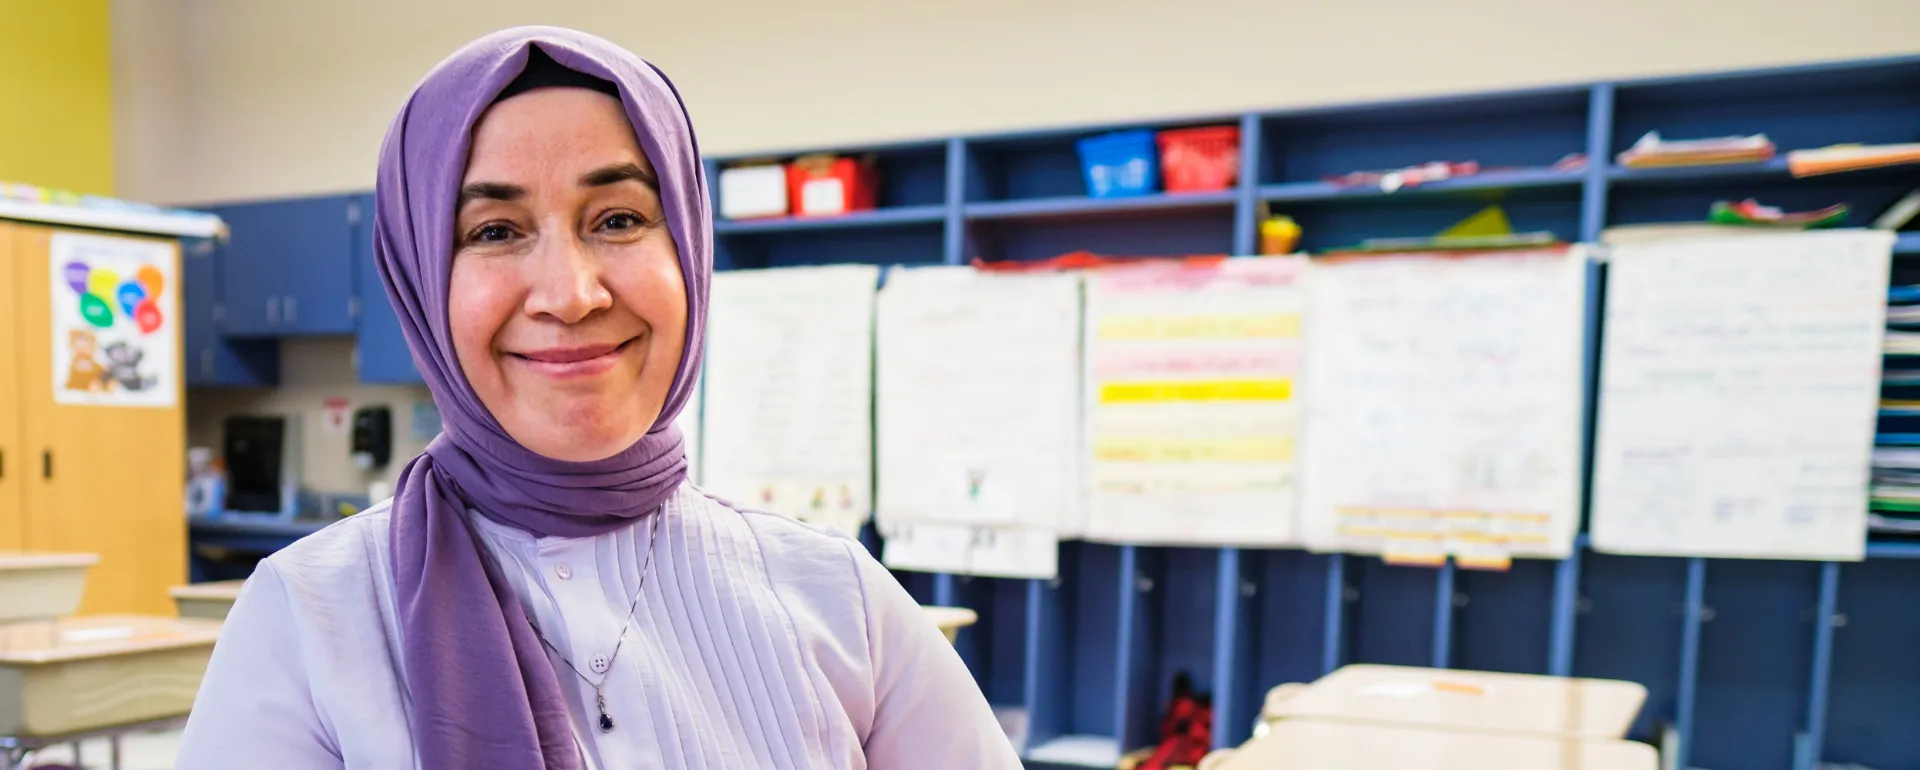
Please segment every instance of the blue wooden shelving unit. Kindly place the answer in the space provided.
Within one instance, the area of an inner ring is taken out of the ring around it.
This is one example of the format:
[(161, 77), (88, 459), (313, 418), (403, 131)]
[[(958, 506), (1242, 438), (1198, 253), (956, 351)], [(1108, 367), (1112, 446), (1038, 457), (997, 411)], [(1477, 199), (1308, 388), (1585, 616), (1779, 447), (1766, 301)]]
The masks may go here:
[[(1669, 726), (1677, 732), (1681, 767), (1804, 769), (1823, 759), (1893, 769), (1920, 760), (1920, 617), (1908, 602), (1920, 586), (1920, 543), (1875, 542), (1861, 563), (1651, 558), (1594, 554), (1583, 540), (1567, 561), (1521, 561), (1505, 574), (1390, 566), (1372, 558), (1292, 551), (1063, 544), (1058, 580), (1027, 581), (900, 573), (921, 601), (970, 606), (982, 616), (957, 642), (991, 701), (1029, 709), (1030, 750), (1061, 737), (1089, 736), (1125, 750), (1149, 744), (1174, 671), (1185, 671), (1216, 696), (1216, 741), (1225, 746), (1246, 739), (1264, 691), (1281, 682), (1311, 680), (1346, 662), (1379, 662), (1630, 679), (1646, 684), (1650, 697), (1631, 735), (1652, 741)], [(717, 228), (719, 269), (853, 262), (912, 266), (1037, 259), (1082, 249), (1116, 256), (1251, 252), (1261, 205), (1300, 221), (1306, 251), (1349, 245), (1368, 237), (1429, 235), (1491, 202), (1501, 203), (1519, 230), (1550, 230), (1566, 240), (1594, 240), (1608, 224), (1700, 220), (1713, 200), (1751, 197), (1795, 210), (1848, 201), (1856, 227), (1920, 184), (1914, 167), (1793, 180), (1781, 160), (1759, 164), (1650, 171), (1618, 168), (1611, 158), (1649, 129), (1676, 138), (1767, 132), (1783, 151), (1838, 143), (1920, 141), (1920, 57), (1595, 84), (1378, 104), (1308, 108), (1133, 126), (1095, 126), (835, 150), (877, 153), (884, 181), (878, 210), (841, 218), (722, 222)], [(1229, 124), (1242, 127), (1242, 182), (1225, 192), (1095, 200), (1084, 195), (1073, 141), (1110, 130)], [(1484, 173), (1392, 193), (1328, 185), (1323, 176), (1434, 161), (1479, 161)], [(1588, 435), (1590, 439), (1605, 267), (1595, 266), (1589, 305)], [(1587, 155), (1584, 169), (1555, 170), (1554, 163), (1572, 152)], [(1901, 235), (1898, 253), (1920, 256), (1920, 232)]]

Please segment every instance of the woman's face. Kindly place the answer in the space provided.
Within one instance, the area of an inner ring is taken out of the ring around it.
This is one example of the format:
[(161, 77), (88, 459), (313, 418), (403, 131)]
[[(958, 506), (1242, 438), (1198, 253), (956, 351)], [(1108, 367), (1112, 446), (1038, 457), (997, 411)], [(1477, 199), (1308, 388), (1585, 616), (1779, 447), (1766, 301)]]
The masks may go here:
[(638, 144), (617, 98), (581, 88), (544, 88), (516, 95), (491, 106), (476, 126), (457, 211), (448, 311), (457, 361), (482, 403), (515, 441), (542, 455), (565, 461), (592, 461), (615, 455), (643, 437), (660, 413), (683, 352), (687, 306), (677, 249), (666, 224), (655, 172)]

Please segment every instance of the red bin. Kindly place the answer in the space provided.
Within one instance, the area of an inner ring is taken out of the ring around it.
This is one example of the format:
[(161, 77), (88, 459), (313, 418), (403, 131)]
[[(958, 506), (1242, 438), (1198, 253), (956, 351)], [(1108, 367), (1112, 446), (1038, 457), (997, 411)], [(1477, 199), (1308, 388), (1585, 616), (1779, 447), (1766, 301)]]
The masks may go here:
[(1161, 155), (1161, 171), (1164, 190), (1170, 192), (1216, 191), (1230, 188), (1236, 183), (1240, 164), (1240, 132), (1238, 126), (1216, 126), (1162, 131), (1156, 136)]
[(788, 165), (789, 201), (795, 216), (831, 216), (875, 208), (876, 170), (871, 158), (861, 159), (828, 155), (815, 155), (798, 158)]

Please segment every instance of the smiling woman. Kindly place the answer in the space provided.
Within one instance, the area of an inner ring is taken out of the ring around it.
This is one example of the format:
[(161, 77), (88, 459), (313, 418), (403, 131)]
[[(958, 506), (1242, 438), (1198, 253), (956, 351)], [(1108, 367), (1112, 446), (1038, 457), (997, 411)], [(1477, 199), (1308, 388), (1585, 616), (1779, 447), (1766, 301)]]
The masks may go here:
[(517, 442), (542, 455), (568, 461), (597, 461), (632, 446), (656, 421), (684, 350), (687, 303), (677, 247), (666, 225), (657, 178), (628, 125), (618, 97), (585, 88), (550, 86), (515, 95), (493, 104), (476, 127), (456, 219), (457, 240), (449, 286), (448, 314), (460, 367), (484, 406)]
[(394, 499), (319, 532), (261, 562), (232, 608), (183, 739), (179, 768), (876, 768), (1019, 768), (1019, 762), (958, 655), (897, 582), (858, 544), (778, 516), (734, 508), (687, 484), (683, 444), (674, 424), (700, 369), (713, 243), (707, 189), (690, 124), (673, 86), (653, 66), (598, 38), (550, 27), (500, 31), (466, 46), (429, 73), (392, 125), (379, 163), (374, 240), (383, 282), (444, 420), (445, 433), (405, 468)]

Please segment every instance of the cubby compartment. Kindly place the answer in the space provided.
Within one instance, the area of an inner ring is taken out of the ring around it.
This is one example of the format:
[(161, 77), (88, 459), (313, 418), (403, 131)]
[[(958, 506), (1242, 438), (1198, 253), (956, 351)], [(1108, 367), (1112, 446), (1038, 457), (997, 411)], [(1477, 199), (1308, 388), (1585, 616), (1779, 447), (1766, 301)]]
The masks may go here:
[(1878, 558), (1841, 567), (1833, 643), (1822, 761), (1879, 768), (1910, 767), (1920, 756), (1920, 730), (1914, 725), (1914, 715), (1920, 712), (1920, 629), (1920, 612), (1915, 605), (1915, 588), (1920, 585), (1920, 560), (1909, 558)]
[(1230, 253), (1233, 245), (1233, 212), (1230, 200), (1213, 205), (1156, 209), (1132, 207), (1108, 211), (1052, 214), (1044, 217), (969, 218), (962, 258), (989, 261), (1026, 261), (1047, 259), (1069, 253), (1085, 251), (1107, 256), (1175, 256)]
[(1663, 725), (1675, 721), (1680, 682), (1689, 560), (1590, 553), (1583, 556), (1573, 664), (1573, 676), (1634, 681), (1648, 688), (1647, 700), (1628, 735), (1637, 740), (1656, 740)]
[(936, 581), (950, 581), (952, 595), (947, 603), (972, 609), (978, 614), (975, 624), (961, 629), (955, 640), (955, 647), (991, 703), (996, 707), (1021, 706), (1024, 702), (1027, 655), (1029, 580), (940, 575), (928, 576)]
[(1213, 693), (1219, 551), (1215, 549), (1124, 546), (1119, 548), (1119, 629), (1121, 646), (1119, 656), (1118, 734), (1122, 750), (1140, 748), (1158, 741), (1159, 721), (1171, 696), (1174, 677), (1184, 672), (1199, 691)]
[(1905, 143), (1920, 137), (1920, 71), (1920, 61), (1789, 69), (1734, 78), (1699, 76), (1644, 81), (1622, 85), (1616, 90), (1610, 152), (1624, 151), (1648, 131), (1658, 131), (1665, 140), (1680, 140), (1765, 133), (1781, 153), (1844, 143)]
[(1090, 745), (1111, 765), (1122, 747), (1116, 722), (1122, 695), (1123, 615), (1123, 548), (1116, 546), (1076, 542), (1061, 542), (1058, 580), (1017, 581), (1027, 588), (1028, 654), (1023, 695), (1028, 715), (1026, 755), (1036, 760), (1084, 757)]
[[(1078, 146), (1082, 140), (1125, 131), (1154, 131), (1220, 125), (1239, 125), (1238, 117), (1224, 117), (1219, 119), (1187, 121), (1172, 124), (1112, 127), (1098, 130), (1070, 130), (983, 137), (970, 140), (966, 146), (965, 201), (970, 204), (1058, 199), (1087, 199), (1089, 194)], [(1203, 196), (1209, 193), (1160, 193), (1157, 185), (1151, 197), (1186, 197)], [(1118, 202), (1123, 198), (1103, 198), (1099, 202)], [(1158, 146), (1152, 150), (1157, 164)]]
[(1690, 757), (1696, 767), (1791, 767), (1796, 736), (1804, 729), (1812, 660), (1813, 620), (1818, 599), (1819, 564), (1805, 561), (1713, 560), (1707, 568), (1701, 628), (1697, 688)]
[(1241, 550), (1236, 629), (1239, 638), (1232, 650), (1236, 661), (1229, 683), (1215, 682), (1215, 689), (1231, 699), (1215, 698), (1217, 744), (1233, 746), (1245, 741), (1270, 689), (1284, 683), (1310, 683), (1325, 674), (1334, 664), (1328, 643), (1339, 643), (1327, 635), (1330, 620), (1337, 635), (1344, 586), (1333, 581), (1339, 579), (1331, 565), (1346, 558), (1294, 550)]
[[(736, 220), (716, 219), (716, 232), (755, 231), (794, 228), (826, 228), (862, 226), (870, 223), (903, 220), (939, 221), (946, 199), (947, 142), (917, 142), (873, 148), (837, 151), (832, 154), (855, 158), (872, 157), (875, 173), (874, 208), (835, 216), (782, 216)], [(721, 170), (734, 161), (716, 161), (707, 169), (716, 200), (724, 193)], [(778, 156), (782, 162), (791, 162), (795, 156)], [(796, 203), (789, 199), (790, 211)]]
[(1736, 202), (1751, 198), (1765, 205), (1776, 206), (1789, 211), (1810, 211), (1845, 202), (1850, 208), (1844, 227), (1866, 227), (1885, 209), (1920, 186), (1920, 166), (1857, 173), (1792, 180), (1783, 173), (1771, 177), (1757, 176), (1734, 181), (1723, 179), (1658, 178), (1641, 180), (1617, 179), (1610, 183), (1608, 217), (1610, 224), (1633, 224), (1706, 221), (1714, 201)]
[(1514, 560), (1507, 571), (1495, 572), (1461, 569), (1455, 571), (1450, 667), (1462, 669), (1533, 674), (1549, 674), (1550, 635), (1557, 561), (1533, 559)]
[(1554, 165), (1569, 155), (1586, 151), (1590, 89), (1579, 87), (1354, 108), (1308, 110), (1271, 116), (1262, 121), (1259, 173), (1263, 196), (1271, 198), (1322, 197), (1345, 193), (1384, 194), (1378, 186), (1346, 188), (1327, 183), (1326, 179), (1360, 171), (1385, 171), (1434, 162), (1477, 162), (1480, 174), (1408, 188), (1396, 195), (1463, 187), (1552, 184), (1578, 185), (1578, 169), (1553, 170)]
[(1349, 608), (1352, 616), (1348, 622), (1345, 662), (1419, 666), (1434, 665), (1437, 612), (1450, 612), (1451, 606), (1436, 606), (1436, 599), (1442, 589), (1443, 568), (1392, 565), (1374, 557), (1349, 557), (1346, 571), (1348, 585), (1355, 590), (1356, 600)]
[(768, 268), (847, 263), (924, 265), (941, 263), (943, 258), (942, 220), (936, 219), (925, 222), (877, 222), (856, 227), (828, 225), (823, 219), (818, 227), (795, 226), (764, 230), (755, 229), (716, 233), (715, 270)]
[(1580, 187), (1572, 186), (1501, 190), (1487, 189), (1464, 191), (1449, 195), (1387, 196), (1354, 200), (1344, 199), (1299, 200), (1269, 203), (1272, 214), (1292, 217), (1301, 227), (1300, 251), (1315, 252), (1353, 247), (1370, 238), (1408, 238), (1433, 236), (1490, 205), (1498, 204), (1508, 217), (1515, 232), (1549, 231), (1562, 241), (1579, 241), (1581, 217)]

